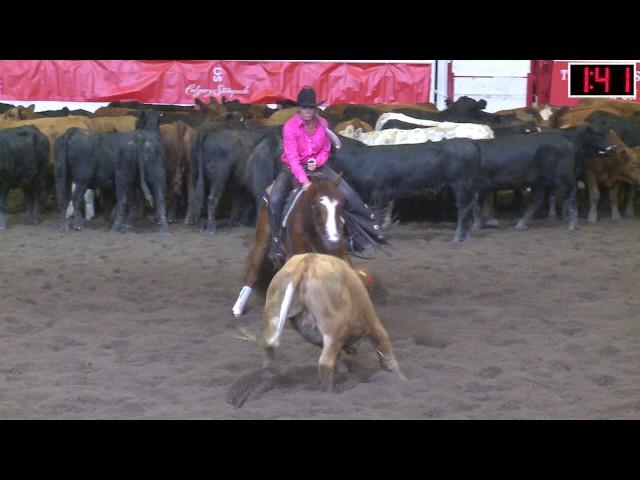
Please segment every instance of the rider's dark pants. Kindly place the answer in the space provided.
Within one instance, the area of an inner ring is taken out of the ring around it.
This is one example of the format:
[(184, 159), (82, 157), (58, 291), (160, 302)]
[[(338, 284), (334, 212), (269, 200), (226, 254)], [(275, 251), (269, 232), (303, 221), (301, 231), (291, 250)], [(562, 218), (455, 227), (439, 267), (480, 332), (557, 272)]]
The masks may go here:
[[(373, 239), (384, 244), (379, 225), (372, 212), (359, 196), (344, 179), (341, 179), (338, 188), (345, 197), (345, 210)], [(282, 220), (284, 204), (289, 193), (294, 188), (299, 184), (289, 169), (285, 169), (276, 178), (270, 196), (271, 223), (272, 233), (274, 237), (279, 238)], [(332, 168), (325, 164), (315, 171), (321, 172), (326, 179), (330, 180), (334, 180), (339, 176)]]
[(271, 224), (272, 236), (279, 238), (279, 234), (281, 227), (284, 204), (288, 195), (294, 187), (297, 182), (291, 171), (287, 169), (280, 172), (280, 173), (276, 178), (270, 194), (269, 206), (271, 211)]

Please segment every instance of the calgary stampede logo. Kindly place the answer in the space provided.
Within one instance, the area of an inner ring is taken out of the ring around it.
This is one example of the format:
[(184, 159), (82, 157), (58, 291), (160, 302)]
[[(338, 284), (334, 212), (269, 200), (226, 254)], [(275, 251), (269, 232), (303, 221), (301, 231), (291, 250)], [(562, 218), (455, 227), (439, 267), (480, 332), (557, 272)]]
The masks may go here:
[(245, 86), (242, 90), (232, 89), (223, 85), (223, 80), (224, 72), (222, 68), (218, 66), (213, 68), (213, 74), (212, 81), (218, 85), (215, 89), (203, 88), (198, 84), (190, 84), (185, 89), (185, 93), (193, 97), (201, 96), (208, 97), (215, 97), (226, 96), (231, 98), (236, 94), (245, 95), (249, 93), (249, 89)]

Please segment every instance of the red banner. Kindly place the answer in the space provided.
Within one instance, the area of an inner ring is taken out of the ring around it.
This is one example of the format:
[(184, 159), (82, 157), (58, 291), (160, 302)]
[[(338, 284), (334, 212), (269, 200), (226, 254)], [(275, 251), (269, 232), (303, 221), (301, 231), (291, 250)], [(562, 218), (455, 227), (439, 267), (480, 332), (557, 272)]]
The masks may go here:
[[(550, 86), (549, 103), (554, 106), (576, 106), (581, 98), (569, 98), (568, 71), (569, 70), (568, 66), (569, 62), (553, 61)], [(632, 101), (640, 102), (640, 63), (638, 63), (636, 67), (636, 98)]]
[(0, 100), (109, 102), (114, 101), (137, 101), (147, 103), (178, 104), (193, 104), (195, 97), (207, 102), (209, 98), (237, 100), (243, 103), (272, 103), (286, 99), (295, 100), (300, 89), (307, 84), (315, 89), (320, 100), (325, 100), (327, 105), (339, 103), (424, 103), (429, 101), (431, 64), (388, 64), (309, 62), (187, 61), (152, 61), (114, 60), (98, 61), (76, 60), (2, 60), (0, 64)]

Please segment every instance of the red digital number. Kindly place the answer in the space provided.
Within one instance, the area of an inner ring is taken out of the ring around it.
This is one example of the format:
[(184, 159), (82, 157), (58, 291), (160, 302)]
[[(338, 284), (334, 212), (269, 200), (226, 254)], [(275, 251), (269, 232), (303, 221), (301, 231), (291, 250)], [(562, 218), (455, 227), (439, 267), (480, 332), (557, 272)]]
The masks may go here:
[(608, 67), (603, 67), (604, 72), (604, 76), (600, 76), (600, 67), (595, 67), (595, 73), (594, 78), (595, 82), (599, 82), (600, 83), (604, 82), (605, 86), (605, 93), (609, 93), (610, 68)]
[(625, 70), (625, 93), (631, 93), (631, 67), (626, 67)]
[(588, 92), (589, 94), (589, 67), (585, 65), (583, 72), (583, 93), (587, 94)]

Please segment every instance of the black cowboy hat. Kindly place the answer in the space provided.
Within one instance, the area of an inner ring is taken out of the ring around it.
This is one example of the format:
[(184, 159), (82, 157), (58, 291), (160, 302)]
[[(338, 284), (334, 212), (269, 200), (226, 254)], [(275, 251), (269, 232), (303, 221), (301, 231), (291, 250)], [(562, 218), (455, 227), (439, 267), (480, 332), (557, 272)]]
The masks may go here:
[(317, 100), (315, 90), (311, 87), (303, 87), (299, 93), (297, 100), (296, 105), (300, 107), (311, 107), (316, 108), (324, 103), (324, 100), (318, 103)]

